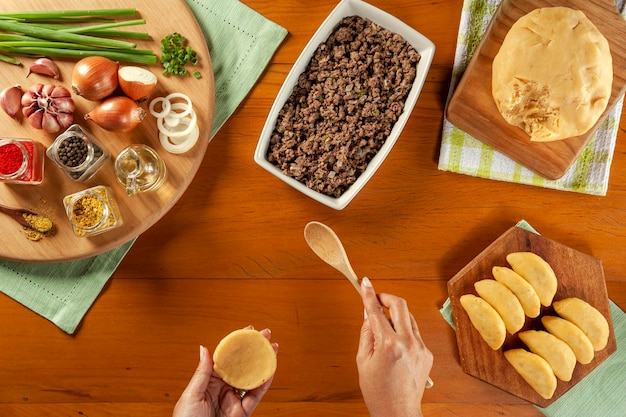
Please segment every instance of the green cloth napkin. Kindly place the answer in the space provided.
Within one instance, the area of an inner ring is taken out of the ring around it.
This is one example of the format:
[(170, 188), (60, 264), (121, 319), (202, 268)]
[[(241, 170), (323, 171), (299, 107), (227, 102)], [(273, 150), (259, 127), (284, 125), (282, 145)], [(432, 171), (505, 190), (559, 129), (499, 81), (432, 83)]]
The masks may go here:
[[(236, 0), (186, 0), (201, 26), (210, 51), (215, 80), (216, 100), (214, 123), (211, 138), (226, 121), (256, 82), (287, 33), (286, 29), (268, 20), (247, 6)], [(133, 239), (117, 248), (97, 256), (76, 261), (51, 264), (28, 263), (0, 260), (0, 291), (51, 321), (68, 334), (73, 334), (106, 283), (134, 242)]]
[[(548, 417), (624, 417), (626, 410), (626, 371), (626, 314), (613, 301), (609, 300), (611, 313), (617, 345), (617, 350), (588, 375), (548, 407), (536, 407)], [(450, 300), (449, 297), (439, 311), (451, 327), (455, 327)], [(521, 221), (517, 226), (536, 233), (534, 229), (525, 221)]]
[[(594, 195), (606, 195), (610, 171), (623, 104), (623, 96), (609, 114), (596, 133), (564, 176), (557, 180), (547, 180), (515, 162), (510, 158), (461, 130), (448, 121), (444, 115), (441, 147), (438, 168), (442, 170), (490, 179), (524, 184)], [(449, 94), (450, 98), (468, 64), (501, 0), (464, 0)], [(617, 0), (617, 10), (622, 10), (622, 15), (626, 16), (625, 0)]]

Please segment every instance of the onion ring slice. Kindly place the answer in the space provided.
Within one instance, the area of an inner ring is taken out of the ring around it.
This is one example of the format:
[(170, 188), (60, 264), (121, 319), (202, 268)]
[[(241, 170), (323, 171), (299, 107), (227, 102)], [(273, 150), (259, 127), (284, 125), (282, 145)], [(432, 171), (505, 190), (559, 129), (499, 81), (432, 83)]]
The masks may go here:
[[(171, 102), (164, 97), (157, 97), (150, 102), (149, 109), (150, 112), (156, 119), (166, 117), (171, 113)], [(161, 112), (156, 112), (155, 108), (158, 103), (162, 103), (161, 105), (162, 109)]]
[(177, 143), (173, 143), (171, 138), (170, 138), (161, 132), (159, 134), (159, 139), (161, 144), (165, 150), (171, 153), (178, 154), (184, 153), (191, 149), (196, 143), (199, 137), (199, 129), (197, 125), (193, 125), (193, 128), (190, 134), (186, 137), (184, 141)]
[[(197, 115), (193, 110), (190, 112), (191, 118), (181, 118), (179, 124), (185, 120), (189, 120), (189, 122), (183, 122), (187, 124), (186, 129), (182, 130), (172, 130), (165, 126), (164, 118), (157, 119), (157, 126), (160, 132), (166, 135), (171, 138), (181, 137), (189, 135), (197, 123)], [(178, 106), (184, 106), (184, 103), (175, 103), (170, 106), (174, 109)]]
[[(192, 104), (190, 97), (182, 93), (170, 93), (164, 98), (170, 102), (175, 98), (182, 99), (186, 101), (186, 103), (175, 103), (178, 104), (182, 104), (186, 107), (174, 107), (174, 103), (172, 106), (172, 111), (166, 117), (178, 118), (182, 118), (187, 116), (191, 113), (193, 109)], [(184, 110), (180, 113), (173, 111), (175, 109), (180, 110)]]

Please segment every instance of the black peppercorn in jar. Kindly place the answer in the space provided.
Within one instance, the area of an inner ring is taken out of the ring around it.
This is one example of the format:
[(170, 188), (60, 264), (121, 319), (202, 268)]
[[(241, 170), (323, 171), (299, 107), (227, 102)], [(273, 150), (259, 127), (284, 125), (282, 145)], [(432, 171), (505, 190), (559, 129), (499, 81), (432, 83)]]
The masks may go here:
[(54, 142), (48, 149), (46, 153), (64, 173), (73, 180), (78, 181), (85, 181), (92, 177), (103, 164), (108, 156), (101, 146), (97, 143), (95, 139), (78, 125), (74, 124), (61, 134), (57, 138)]

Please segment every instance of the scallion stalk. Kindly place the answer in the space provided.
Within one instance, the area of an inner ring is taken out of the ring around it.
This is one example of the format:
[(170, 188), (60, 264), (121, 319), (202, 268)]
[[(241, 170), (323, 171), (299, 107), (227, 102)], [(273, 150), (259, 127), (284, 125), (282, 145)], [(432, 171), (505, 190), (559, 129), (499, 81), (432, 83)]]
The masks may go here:
[(102, 56), (115, 61), (149, 65), (157, 63), (157, 57), (151, 51), (136, 53), (140, 50), (124, 50), (120, 49), (116, 50), (108, 49), (68, 49), (58, 48), (36, 47), (23, 47), (1, 48), (0, 49), (6, 53), (23, 55), (42, 56), (81, 59), (88, 56)]
[(15, 65), (21, 65), (21, 62), (10, 56), (2, 54), (0, 54), (0, 61)]
[(145, 40), (150, 39), (149, 34), (142, 32), (119, 30), (114, 29), (119, 27), (142, 25), (147, 22), (143, 19), (136, 19), (116, 21), (115, 17), (136, 15), (136, 8), (112, 8), (108, 9), (43, 11), (34, 11), (10, 13), (0, 13), (0, 33), (0, 50), (2, 54), (0, 61), (20, 64), (17, 60), (6, 55), (43, 55), (51, 57), (80, 58), (97, 55), (123, 62), (150, 64), (157, 62), (157, 56), (151, 50), (140, 50), (135, 43), (116, 38), (124, 38)]
[(86, 31), (93, 30), (98, 30), (111, 29), (119, 27), (128, 26), (144, 25), (147, 22), (143, 19), (136, 19), (138, 20), (133, 20), (118, 22), (106, 23), (97, 25), (85, 26), (78, 26), (65, 29), (60, 29), (64, 32), (69, 33), (82, 33)]
[[(143, 40), (150, 40), (150, 35), (145, 32), (123, 30), (107, 29), (94, 29), (96, 25), (92, 26), (81, 27), (81, 33), (85, 35), (89, 35), (103, 37), (120, 37)], [(52, 30), (68, 30), (74, 28), (74, 26), (64, 24), (52, 23), (29, 23), (32, 25), (38, 27), (43, 27)], [(2, 39), (3, 34), (0, 34), (0, 39)], [(25, 36), (23, 35), (14, 35), (17, 36)]]
[(154, 54), (151, 50), (137, 49), (129, 50), (125, 49), (121, 50), (109, 48), (104, 48), (96, 46), (78, 44), (67, 42), (58, 42), (34, 39), (35, 40), (3, 41), (0, 40), (0, 49), (7, 50), (14, 48), (16, 50), (22, 49), (28, 47), (60, 49), (65, 49), (101, 51), (107, 51), (111, 52), (118, 51), (126, 53), (130, 53), (140, 55), (145, 55)]
[(62, 31), (57, 31), (39, 27), (34, 27), (28, 24), (23, 23), (0, 20), (0, 30), (8, 31), (36, 37), (46, 39), (64, 42), (69, 42), (90, 45), (94, 45), (107, 47), (125, 49), (132, 49), (137, 46), (133, 43), (119, 40), (115, 40), (66, 32)]
[(41, 19), (59, 19), (69, 17), (99, 17), (122, 16), (133, 16), (137, 13), (135, 8), (114, 8), (110, 9), (100, 9), (70, 10), (52, 11), (48, 10), (44, 11), (32, 11), (8, 13), (0, 13), (0, 18), (19, 19), (26, 21)]

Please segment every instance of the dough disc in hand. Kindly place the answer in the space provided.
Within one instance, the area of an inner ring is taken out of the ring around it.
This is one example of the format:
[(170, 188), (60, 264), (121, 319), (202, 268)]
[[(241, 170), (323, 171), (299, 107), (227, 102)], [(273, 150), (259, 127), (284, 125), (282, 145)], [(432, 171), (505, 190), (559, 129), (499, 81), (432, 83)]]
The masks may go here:
[(222, 339), (217, 346), (213, 355), (214, 365), (214, 371), (228, 384), (235, 388), (243, 390), (249, 390), (257, 388), (272, 377), (275, 372), (277, 364), (277, 358), (274, 349), (267, 338), (258, 331), (253, 329), (240, 329), (232, 332)]
[(606, 108), (611, 95), (613, 77), (612, 60), (608, 42), (593, 23), (580, 11), (565, 7), (547, 7), (534, 10), (522, 17), (511, 27), (494, 59), (492, 67), (492, 94), (499, 112), (508, 123), (521, 128), (530, 135), (532, 141), (554, 141), (582, 135), (595, 125)]

